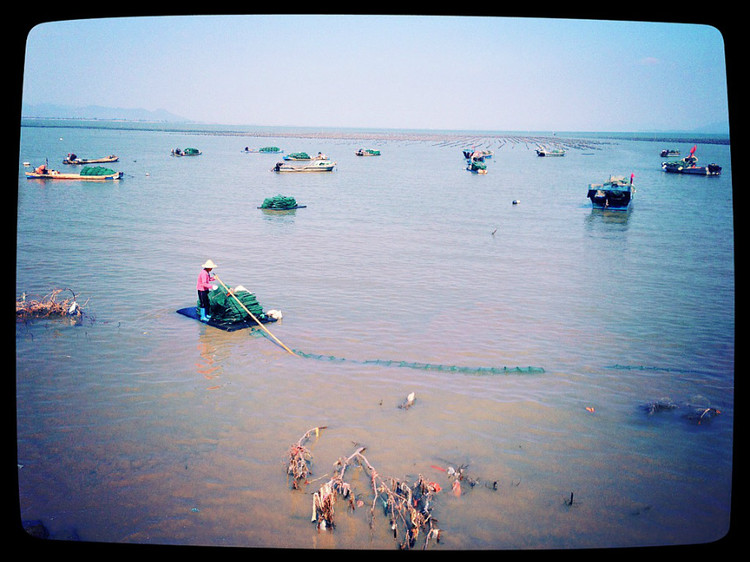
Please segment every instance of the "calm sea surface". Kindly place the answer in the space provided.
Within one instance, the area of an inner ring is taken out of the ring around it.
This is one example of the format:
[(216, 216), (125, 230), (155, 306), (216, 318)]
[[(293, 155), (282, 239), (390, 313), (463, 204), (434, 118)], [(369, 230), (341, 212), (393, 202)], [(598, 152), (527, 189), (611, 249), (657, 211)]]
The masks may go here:
[[(59, 124), (53, 127), (22, 126), (18, 179), (17, 295), (42, 296), (57, 288), (71, 288), (87, 314), (78, 326), (62, 319), (16, 323), (18, 491), (22, 520), (40, 520), (56, 540), (283, 548), (396, 549), (385, 518), (378, 514), (370, 529), (367, 507), (350, 512), (340, 503), (335, 531), (319, 532), (310, 521), (313, 493), (332, 475), (333, 463), (361, 446), (380, 475), (414, 481), (419, 474), (442, 485), (432, 511), (444, 533), (434, 550), (561, 548), (694, 544), (720, 540), (730, 528), (734, 402), (735, 305), (732, 179), (729, 143), (698, 142), (699, 162), (723, 165), (720, 177), (681, 176), (661, 172), (661, 148), (691, 149), (694, 139), (636, 139), (561, 133), (553, 138), (569, 148), (565, 158), (538, 158), (534, 134), (382, 134), (365, 141), (354, 134), (222, 134)], [(202, 263), (210, 257), (223, 282), (252, 289), (265, 309), (281, 309), (284, 319), (267, 327), (294, 351), (343, 360), (292, 356), (257, 330), (220, 331), (174, 313), (196, 302), (195, 282)], [(117, 153), (124, 179), (118, 183), (42, 182), (26, 180), (24, 162), (70, 171), (60, 162), (71, 151), (86, 159)], [(292, 151), (323, 152), (338, 164), (333, 174), (274, 174), (275, 156), (241, 152), (270, 144)], [(630, 212), (595, 212), (586, 198), (587, 184), (634, 173), (637, 192)], [(287, 451), (308, 429), (327, 426), (308, 446), (313, 455), (311, 483), (293, 491), (286, 474)], [(484, 176), (466, 172), (461, 149), (473, 143), (496, 151)], [(504, 374), (413, 368), (415, 363), (468, 367), (538, 367), (544, 372)], [(307, 207), (285, 215), (258, 210), (265, 197), (290, 194)], [(479, 484), (454, 496), (444, 468), (462, 466)], [(685, 417), (693, 406), (717, 408), (722, 414), (701, 425)], [(368, 478), (352, 470), (352, 485), (369, 505)], [(669, 398), (679, 408), (649, 415), (643, 405)], [(172, 158), (174, 148), (198, 147), (201, 157)], [(355, 157), (360, 147), (381, 149), (381, 157)], [(417, 396), (411, 409), (398, 408), (410, 391)]]

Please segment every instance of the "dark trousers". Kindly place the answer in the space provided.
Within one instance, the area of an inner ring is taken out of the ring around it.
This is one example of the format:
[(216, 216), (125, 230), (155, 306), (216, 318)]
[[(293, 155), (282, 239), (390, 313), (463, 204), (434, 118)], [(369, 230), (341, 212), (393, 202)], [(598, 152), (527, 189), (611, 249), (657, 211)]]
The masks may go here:
[(200, 308), (204, 308), (208, 313), (210, 310), (210, 303), (208, 295), (208, 291), (198, 291), (198, 296), (200, 304)]

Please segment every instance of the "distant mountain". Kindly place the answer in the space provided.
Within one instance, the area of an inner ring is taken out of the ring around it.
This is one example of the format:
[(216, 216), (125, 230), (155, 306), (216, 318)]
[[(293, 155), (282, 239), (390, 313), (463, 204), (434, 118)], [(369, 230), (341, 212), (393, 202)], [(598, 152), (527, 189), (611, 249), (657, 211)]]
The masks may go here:
[(88, 119), (121, 120), (155, 122), (191, 122), (186, 118), (173, 114), (163, 109), (152, 111), (140, 108), (115, 108), (92, 105), (82, 107), (50, 104), (22, 104), (22, 117), (77, 119)]
[(724, 134), (728, 135), (730, 132), (729, 123), (726, 121), (720, 121), (707, 124), (701, 127), (689, 132), (711, 134)]

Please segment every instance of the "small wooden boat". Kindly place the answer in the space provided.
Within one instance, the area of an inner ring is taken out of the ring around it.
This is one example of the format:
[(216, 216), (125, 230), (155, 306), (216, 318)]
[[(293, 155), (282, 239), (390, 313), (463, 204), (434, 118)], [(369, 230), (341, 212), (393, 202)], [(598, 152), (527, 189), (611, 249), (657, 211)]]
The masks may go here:
[(610, 176), (609, 180), (600, 184), (590, 184), (588, 190), (587, 197), (591, 200), (593, 207), (597, 209), (616, 210), (627, 210), (632, 201), (635, 190), (633, 183), (633, 174), (631, 174), (629, 183), (624, 176)]
[(273, 154), (284, 153), (279, 147), (271, 146), (263, 147), (259, 149), (251, 149), (247, 146), (242, 152), (249, 153)]
[(548, 149), (544, 147), (540, 147), (539, 149), (536, 149), (536, 152), (539, 157), (560, 157), (565, 156), (565, 151), (562, 149)]
[(171, 155), (176, 157), (189, 156), (195, 156), (203, 154), (199, 149), (195, 148), (187, 148), (183, 150), (179, 149), (180, 148), (176, 148), (171, 151)]
[(333, 171), (336, 163), (329, 160), (314, 160), (307, 164), (297, 166), (288, 164), (284, 162), (278, 162), (271, 170), (275, 172), (329, 172)]
[(679, 150), (667, 149), (663, 149), (660, 153), (661, 158), (662, 157), (672, 157), (681, 155)]
[(354, 153), (356, 154), (354, 155), (361, 156), (380, 156), (381, 154), (382, 153), (378, 150), (370, 149), (360, 149)]
[(122, 179), (123, 171), (116, 172), (112, 170), (102, 168), (101, 170), (88, 170), (85, 167), (79, 174), (71, 173), (62, 173), (56, 170), (49, 170), (44, 166), (40, 166), (32, 172), (25, 172), (27, 179), (54, 180), (98, 181), (110, 181)]
[(92, 159), (83, 159), (79, 158), (74, 154), (68, 154), (66, 158), (62, 162), (63, 164), (74, 165), (84, 165), (102, 163), (106, 163), (117, 162), (119, 159), (119, 157), (115, 155), (111, 155), (107, 157), (96, 158)]

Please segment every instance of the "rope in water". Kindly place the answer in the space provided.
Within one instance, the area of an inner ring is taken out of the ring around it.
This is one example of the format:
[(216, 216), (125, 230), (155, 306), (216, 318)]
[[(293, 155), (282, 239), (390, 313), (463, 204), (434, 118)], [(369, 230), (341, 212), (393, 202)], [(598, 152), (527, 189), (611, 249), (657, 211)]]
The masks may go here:
[(478, 367), (460, 366), (393, 360), (376, 359), (374, 360), (356, 360), (343, 358), (330, 355), (325, 355), (306, 353), (298, 350), (294, 350), (295, 354), (301, 357), (321, 360), (341, 362), (348, 362), (366, 365), (373, 365), (428, 370), (486, 375), (507, 374), (542, 374), (546, 371), (540, 367)]

